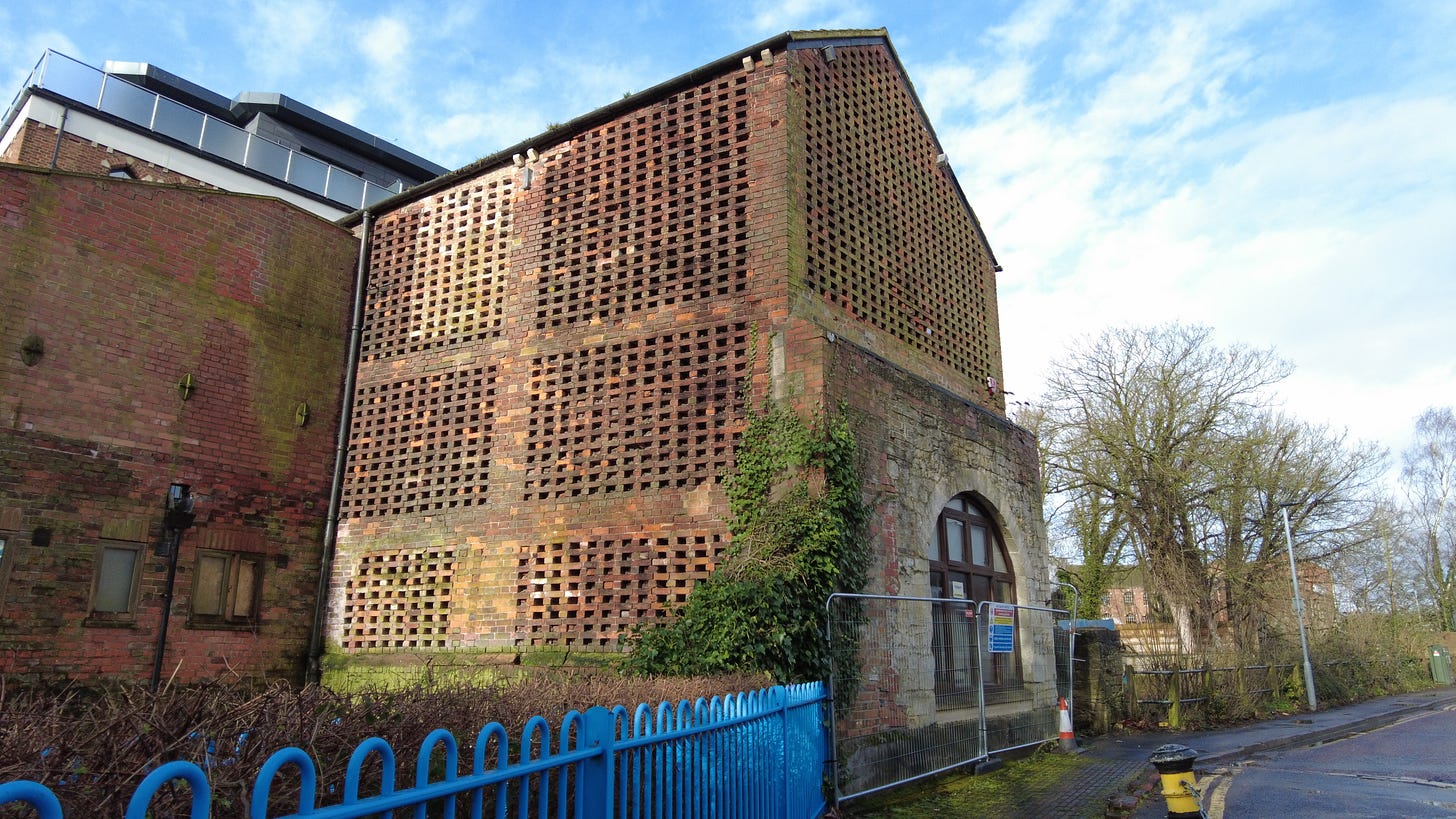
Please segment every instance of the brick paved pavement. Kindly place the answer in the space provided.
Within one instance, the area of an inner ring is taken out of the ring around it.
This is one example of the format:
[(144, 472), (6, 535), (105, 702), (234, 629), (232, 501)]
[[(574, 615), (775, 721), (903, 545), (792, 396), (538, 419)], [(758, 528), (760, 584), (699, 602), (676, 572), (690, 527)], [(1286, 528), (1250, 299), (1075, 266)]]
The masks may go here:
[[(1104, 817), (1112, 800), (1127, 794), (1134, 783), (1143, 780), (1151, 768), (1145, 759), (1095, 759), (1072, 775), (1059, 781), (1051, 781), (1024, 794), (1024, 802), (1017, 812), (1017, 817), (1043, 817), (1061, 819), (1087, 819)], [(1130, 809), (1136, 802), (1127, 804)]]

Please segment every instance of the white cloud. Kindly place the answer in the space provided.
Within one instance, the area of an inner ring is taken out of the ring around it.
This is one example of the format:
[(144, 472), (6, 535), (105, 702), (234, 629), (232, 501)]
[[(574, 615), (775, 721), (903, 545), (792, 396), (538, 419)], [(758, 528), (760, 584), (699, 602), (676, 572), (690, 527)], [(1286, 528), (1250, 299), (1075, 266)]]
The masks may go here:
[(402, 64), (411, 51), (412, 41), (409, 26), (399, 18), (386, 16), (366, 21), (359, 27), (359, 50), (375, 70), (395, 70), (403, 68)]
[(253, 0), (251, 7), (252, 29), (238, 33), (237, 40), (243, 51), (245, 60), (262, 83), (279, 87), (304, 71), (307, 66), (325, 60), (337, 46), (330, 40), (338, 37), (337, 20), (344, 14), (328, 0)]
[(798, 29), (824, 29), (855, 28), (881, 24), (872, 22), (873, 13), (860, 0), (755, 0), (751, 13), (752, 30), (761, 34), (775, 34)]
[(984, 72), (962, 63), (946, 62), (916, 70), (913, 75), (923, 105), (932, 121), (940, 121), (952, 113), (968, 107), (977, 115), (997, 114), (1014, 108), (1025, 99), (1032, 69), (1026, 62), (1012, 60)]
[(1014, 51), (1034, 48), (1041, 45), (1050, 38), (1055, 27), (1068, 12), (1071, 5), (1070, 0), (1036, 0), (1021, 5), (1007, 23), (987, 30), (986, 38), (999, 46), (1004, 46)]
[[(1149, 324), (1172, 320), (1213, 325), (1223, 339), (1273, 347), (1299, 367), (1298, 376), (1281, 386), (1294, 412), (1310, 420), (1351, 428), (1358, 438), (1387, 439), (1409, 419), (1391, 420), (1387, 400), (1416, 401), (1445, 381), (1445, 399), (1429, 398), (1428, 403), (1452, 402), (1449, 316), (1456, 312), (1456, 287), (1449, 282), (1456, 266), (1456, 186), (1430, 186), (1431, 178), (1456, 179), (1456, 159), (1444, 144), (1456, 124), (1456, 104), (1447, 99), (1359, 99), (1287, 115), (1209, 136), (1204, 147), (1219, 159), (1205, 175), (1196, 167), (1174, 168), (1185, 179), (1176, 191), (1140, 200), (1131, 197), (1095, 221), (1102, 229), (1081, 235), (1062, 233), (1069, 275), (1051, 283), (1018, 274), (1027, 257), (1051, 265), (1038, 250), (1009, 244), (1000, 257), (1010, 270), (1002, 279), (1002, 321), (1008, 385), (1020, 395), (1039, 392), (1041, 362), (1060, 357), (1069, 338), (1115, 324)], [(1003, 234), (1019, 242), (1036, 233), (1020, 224), (1038, 222), (1036, 210), (1017, 209)], [(1085, 183), (1064, 186), (1076, 197), (1096, 187)], [(1176, 165), (1176, 152), (1154, 158)], [(1055, 219), (1068, 221), (1066, 205)]]
[(358, 121), (362, 112), (366, 109), (369, 104), (368, 100), (352, 93), (344, 93), (339, 95), (320, 100), (313, 100), (306, 103), (346, 123), (350, 123)]
[[(11, 97), (24, 83), (47, 48), (78, 59), (84, 59), (83, 51), (63, 32), (50, 28), (28, 32), (23, 36), (0, 36), (0, 64), (13, 67), (5, 77), (4, 105), (8, 105)], [(0, 31), (13, 31), (8, 9), (0, 9)]]

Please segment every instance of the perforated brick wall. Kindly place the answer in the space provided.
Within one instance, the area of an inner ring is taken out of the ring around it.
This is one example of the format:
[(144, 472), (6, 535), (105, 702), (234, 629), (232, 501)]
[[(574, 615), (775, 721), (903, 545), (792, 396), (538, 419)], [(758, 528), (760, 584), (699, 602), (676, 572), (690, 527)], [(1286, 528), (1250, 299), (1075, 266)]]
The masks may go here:
[(373, 237), (370, 287), (342, 549), (390, 555), (386, 564), (360, 562), (357, 588), (413, 600), (415, 579), (402, 568), (412, 552), (472, 542), (439, 577), (453, 587), (445, 636), (400, 634), (413, 619), (391, 622), (352, 598), (340, 629), (345, 646), (362, 649), (435, 645), (612, 648), (627, 629), (680, 603), (727, 546), (722, 480), (731, 470), (750, 383), (814, 407), (827, 387), (824, 346), (833, 330), (908, 370), (952, 375), (934, 381), (990, 405), (984, 381), (1000, 374), (991, 260), (902, 75), (885, 46), (852, 46), (829, 65), (816, 47), (705, 75), (546, 142), (379, 216)]
[[(554, 160), (543, 181), (540, 255), (543, 271), (535, 298), (534, 331), (549, 334), (561, 328), (600, 327), (608, 331), (630, 317), (661, 317), (706, 300), (733, 302), (747, 291), (749, 152), (749, 74), (735, 71), (578, 136)], [(734, 430), (723, 423), (735, 409), (739, 381), (746, 376), (748, 336), (746, 323), (717, 323), (634, 337), (630, 336), (532, 359), (531, 368), (532, 411), (527, 449), (526, 499), (573, 497), (598, 491), (623, 492), (687, 486), (721, 473), (730, 461)]]
[[(745, 387), (754, 374), (755, 321), (769, 322), (752, 285), (767, 253), (785, 254), (782, 237), (770, 241), (752, 226), (755, 197), (785, 201), (783, 185), (750, 191), (766, 154), (782, 156), (783, 65), (772, 71), (728, 71), (589, 128), (378, 217), (371, 238), (370, 280), (341, 543), (349, 567), (335, 633), (345, 649), (432, 648), (435, 636), (400, 634), (405, 621), (391, 621), (358, 594), (414, 598), (414, 577), (403, 570), (414, 549), (433, 549), (472, 538), (486, 546), (459, 556), (439, 577), (454, 586), (446, 645), (614, 647), (627, 628), (683, 600), (694, 583), (708, 574), (726, 542), (721, 484), (743, 424)], [(777, 81), (771, 105), (751, 102)], [(392, 571), (382, 572), (373, 557), (387, 554)]]
[(733, 323), (623, 340), (531, 359), (532, 411), (527, 425), (525, 499), (543, 500), (603, 492), (632, 492), (668, 488), (689, 489), (704, 480), (717, 480), (730, 467), (737, 429), (732, 420), (741, 415), (741, 389), (747, 374), (748, 325)]
[(662, 610), (683, 603), (696, 579), (709, 573), (727, 538), (722, 531), (685, 533), (659, 538), (601, 538), (576, 542), (543, 544), (520, 559), (520, 579), (516, 603), (526, 622), (522, 629), (521, 645), (584, 647), (615, 645), (622, 634), (636, 624)]
[(511, 179), (476, 180), (429, 200), (424, 207), (381, 222), (371, 237), (371, 278), (360, 360), (386, 364), (414, 357), (417, 365), (404, 367), (404, 376), (384, 366), (370, 369), (356, 392), (353, 452), (344, 498), (346, 514), (357, 518), (468, 507), (482, 501), (488, 490), (496, 376), (496, 365), (478, 361), (444, 370), (424, 360), (498, 337), (510, 237)]
[(483, 500), (488, 488), (495, 382), (495, 366), (479, 365), (458, 370), (420, 375), (380, 384), (362, 385), (357, 392), (354, 452), (345, 494), (352, 515), (363, 517), (469, 507)]
[(368, 319), (363, 339), (362, 360), (394, 359), (422, 353), (443, 352), (475, 341), (496, 338), (502, 325), (502, 299), (507, 283), (503, 275), (509, 260), (512, 220), (512, 179), (508, 176), (474, 181), (428, 199), (420, 208), (395, 214), (393, 218), (381, 220), (371, 237)]
[[(989, 377), (1002, 382), (993, 262), (969, 212), (960, 201), (950, 175), (937, 166), (938, 147), (888, 49), (880, 46), (838, 47), (831, 63), (819, 49), (794, 50), (796, 90), (804, 96), (802, 127), (807, 258), (805, 284), (813, 293), (848, 315), (850, 321), (885, 333), (929, 360), (945, 365), (967, 378), (959, 392), (972, 392), (983, 403), (995, 403), (984, 389)], [(904, 361), (897, 352), (880, 346), (874, 351)]]
[(342, 642), (345, 649), (356, 650), (446, 648), (455, 554), (451, 548), (420, 548), (378, 552), (364, 555), (360, 560), (355, 575), (344, 587), (346, 627)]
[(750, 237), (748, 218), (749, 161), (748, 73), (733, 72), (577, 137), (545, 176), (541, 223), (546, 229), (541, 246), (545, 276), (536, 298), (536, 331), (591, 322), (611, 323), (641, 311), (654, 311), (708, 299), (731, 299), (747, 290), (745, 258)]

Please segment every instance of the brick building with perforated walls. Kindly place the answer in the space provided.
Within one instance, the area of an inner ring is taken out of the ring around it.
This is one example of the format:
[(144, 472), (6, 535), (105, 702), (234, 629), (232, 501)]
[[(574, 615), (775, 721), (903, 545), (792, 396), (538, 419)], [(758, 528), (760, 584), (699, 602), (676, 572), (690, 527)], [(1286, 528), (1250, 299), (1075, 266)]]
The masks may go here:
[[(993, 253), (884, 31), (784, 34), (608, 106), (383, 202), (349, 221), (367, 236), (368, 289), (342, 513), (327, 606), (327, 639), (344, 663), (423, 661), (435, 652), (514, 655), (531, 651), (615, 652), (633, 625), (660, 617), (685, 599), (729, 545), (724, 487), (750, 402), (776, 398), (809, 413), (845, 407), (857, 436), (873, 520), (872, 592), (1044, 604), (1052, 591), (1033, 437), (1006, 419)], [(861, 689), (883, 725), (925, 724), (944, 717), (953, 658), (937, 647), (928, 621), (901, 624), (920, 652)], [(1028, 699), (1055, 704), (1048, 657), (1037, 651), (1020, 661)]]
[[(275, 198), (0, 164), (0, 610), (0, 673), (11, 679), (145, 680), (159, 668), (163, 681), (302, 679), (318, 592), (325, 516), (341, 409), (357, 239), (347, 230)], [(165, 508), (173, 484), (186, 485), (194, 502), (191, 526), (181, 531), (166, 640), (160, 640), (171, 546)]]

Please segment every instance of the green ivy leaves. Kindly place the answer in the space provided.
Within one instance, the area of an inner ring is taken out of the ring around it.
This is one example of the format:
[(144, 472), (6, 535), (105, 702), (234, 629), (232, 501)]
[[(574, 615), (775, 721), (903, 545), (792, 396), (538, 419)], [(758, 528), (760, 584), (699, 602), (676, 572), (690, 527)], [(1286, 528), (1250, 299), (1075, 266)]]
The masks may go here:
[(870, 554), (863, 534), (869, 512), (863, 500), (854, 439), (843, 407), (830, 418), (820, 413), (807, 422), (790, 408), (771, 403), (751, 413), (735, 454), (735, 470), (725, 483), (733, 545), (713, 574), (698, 584), (672, 620), (642, 628), (631, 638), (632, 653), (626, 667), (641, 674), (696, 676), (745, 671), (765, 673), (780, 683), (826, 679), (834, 662), (824, 633), (825, 601), (832, 592), (863, 590)]

